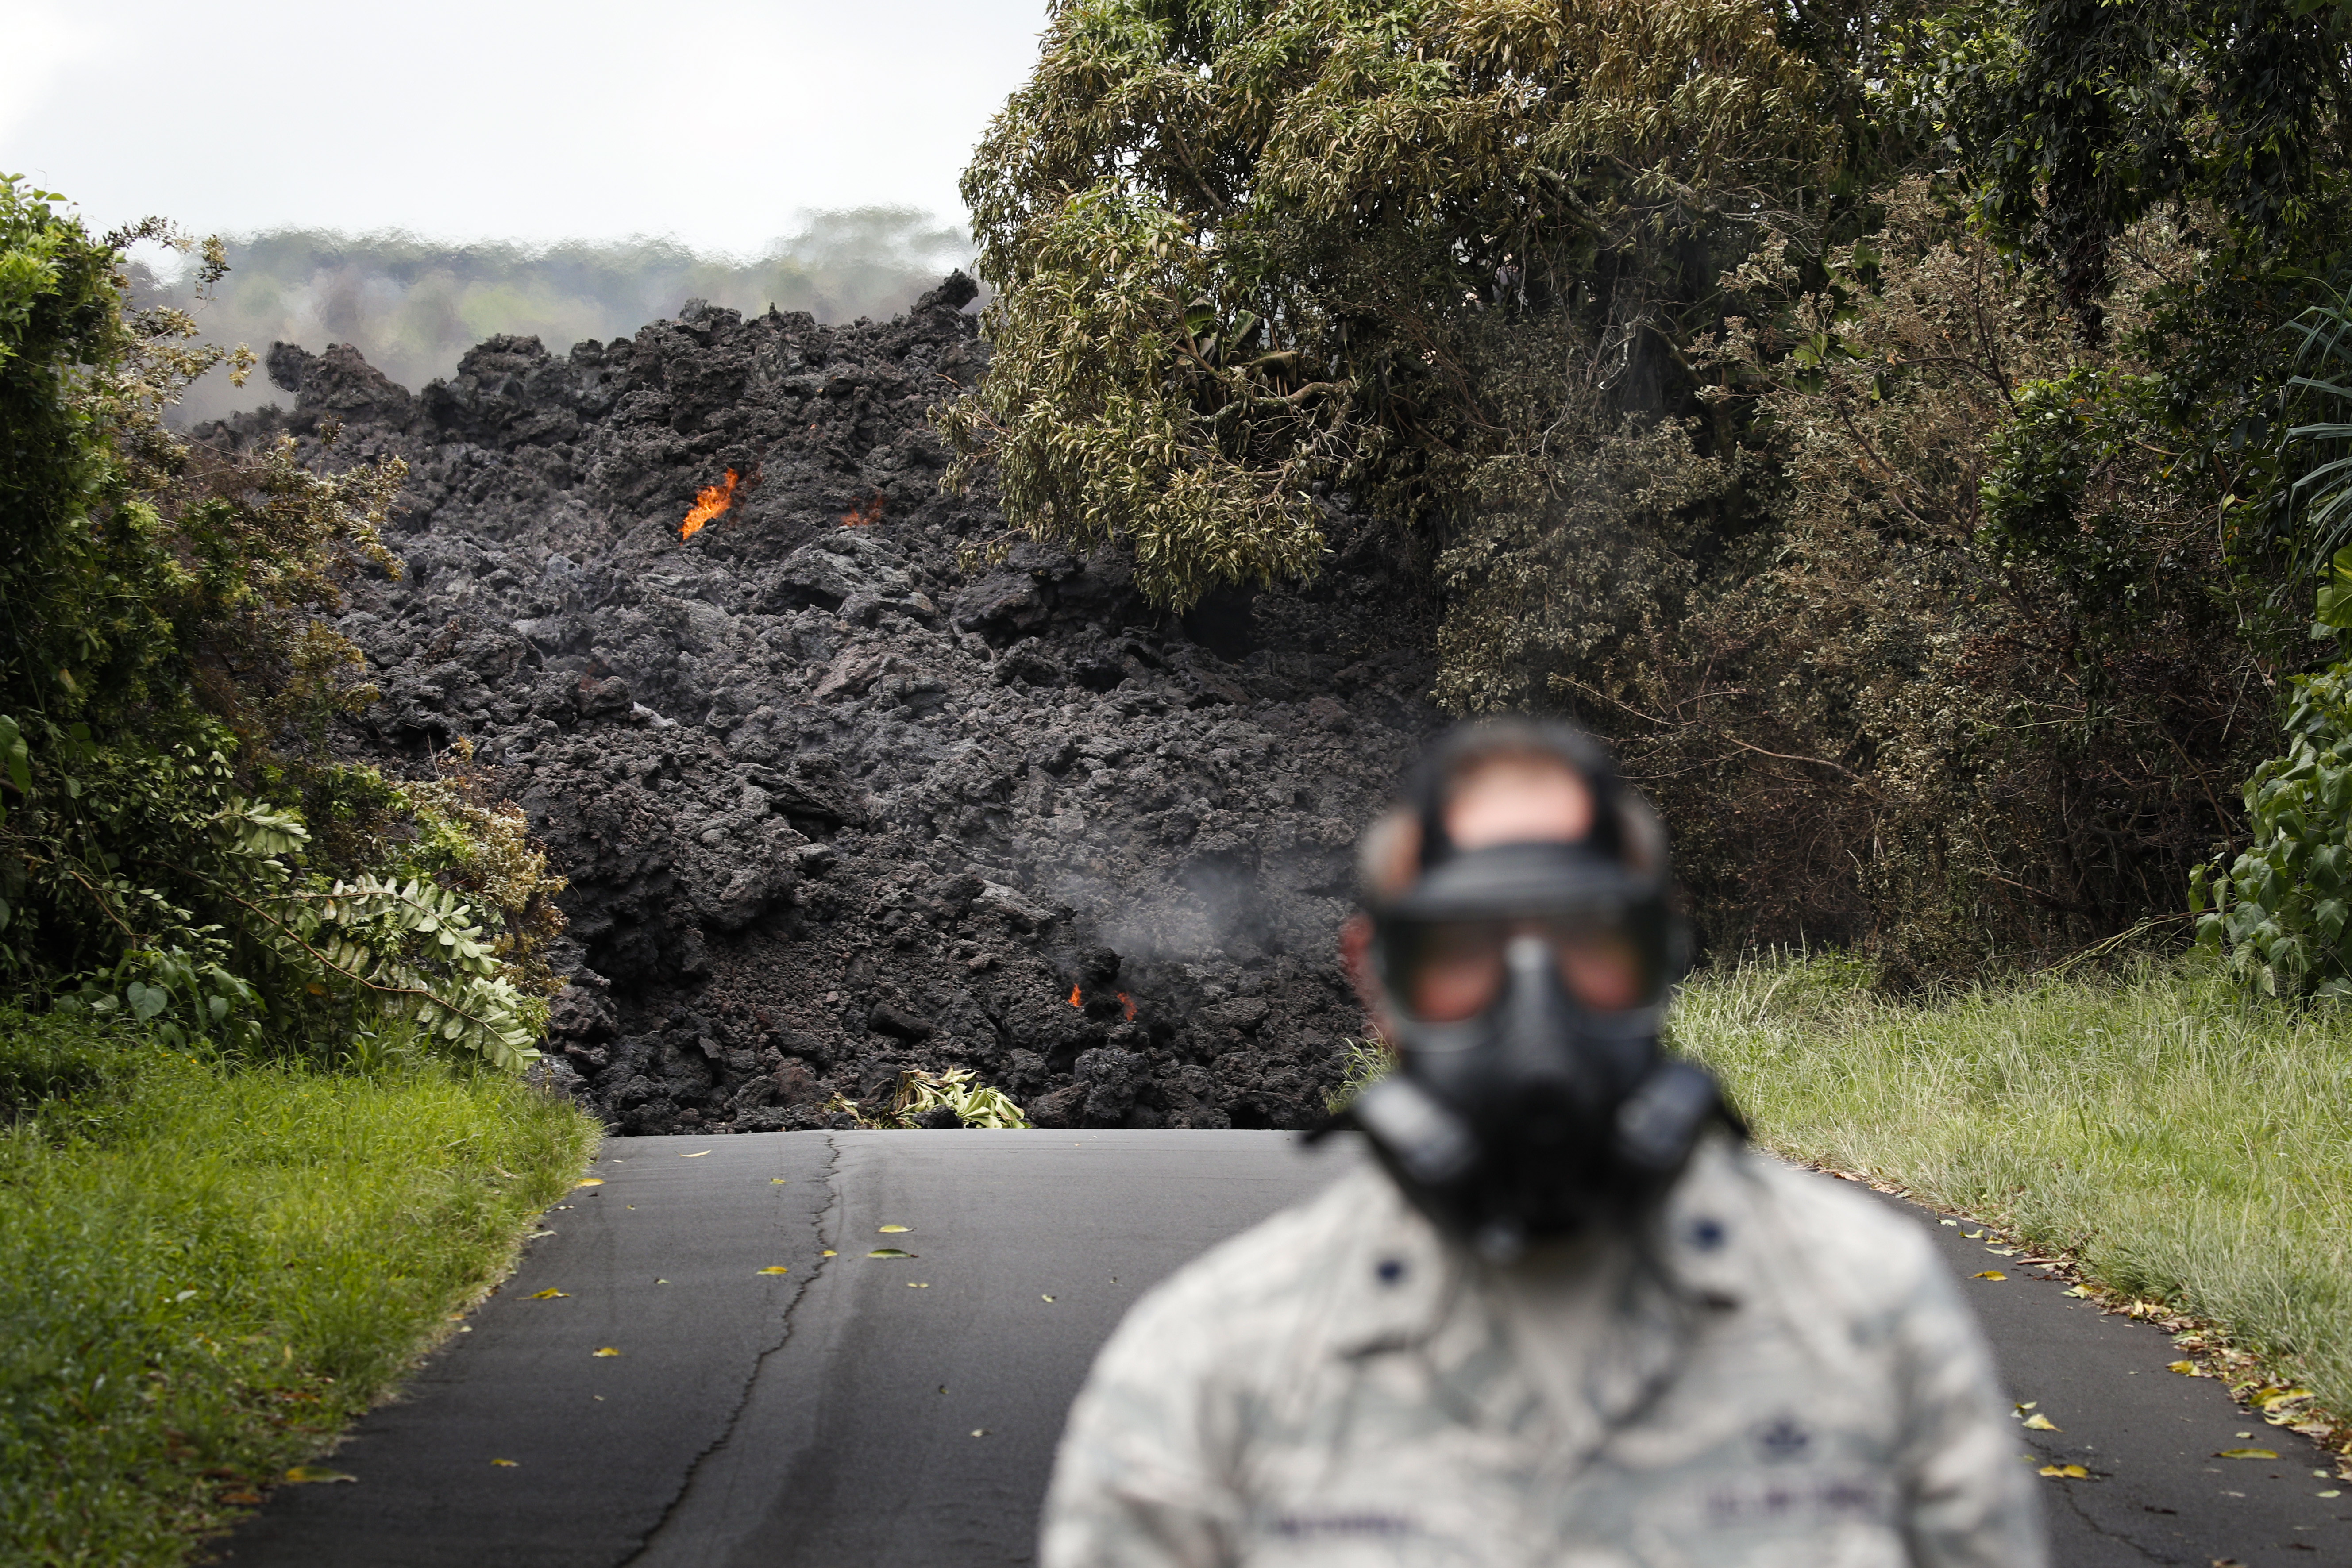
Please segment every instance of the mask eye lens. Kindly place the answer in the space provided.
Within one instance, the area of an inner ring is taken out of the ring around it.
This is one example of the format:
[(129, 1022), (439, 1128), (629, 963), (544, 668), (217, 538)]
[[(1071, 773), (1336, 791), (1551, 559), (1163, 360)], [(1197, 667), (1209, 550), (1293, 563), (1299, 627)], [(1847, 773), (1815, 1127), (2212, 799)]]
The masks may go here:
[(1617, 1011), (1639, 1005), (1645, 993), (1644, 966), (1635, 945), (1621, 930), (1583, 921), (1459, 921), (1420, 924), (1394, 943), (1400, 962), (1390, 972), (1391, 984), (1412, 1016), (1432, 1023), (1457, 1023), (1488, 1009), (1501, 991), (1506, 969), (1505, 953), (1511, 938), (1526, 931), (1542, 935), (1554, 951), (1562, 984), (1582, 1005), (1596, 1011)]
[(1504, 931), (1499, 926), (1480, 922), (1440, 924), (1423, 928), (1414, 943), (1404, 986), (1407, 1007), (1416, 1016), (1433, 1022), (1458, 1022), (1486, 1009), (1499, 991), (1503, 972)]
[(1585, 926), (1556, 930), (1551, 933), (1563, 984), (1582, 1005), (1597, 1011), (1619, 1011), (1634, 1005), (1641, 1001), (1644, 990), (1643, 963), (1633, 943), (1621, 931)]

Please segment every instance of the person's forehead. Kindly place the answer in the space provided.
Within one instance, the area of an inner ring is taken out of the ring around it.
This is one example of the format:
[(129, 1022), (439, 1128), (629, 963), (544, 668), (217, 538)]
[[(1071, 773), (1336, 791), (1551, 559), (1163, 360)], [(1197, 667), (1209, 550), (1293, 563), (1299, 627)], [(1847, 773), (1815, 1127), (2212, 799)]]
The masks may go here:
[(1470, 758), (1448, 781), (1444, 816), (1447, 837), (1460, 849), (1475, 849), (1505, 843), (1580, 840), (1591, 829), (1593, 812), (1592, 794), (1584, 777), (1562, 758), (1538, 752), (1511, 750)]

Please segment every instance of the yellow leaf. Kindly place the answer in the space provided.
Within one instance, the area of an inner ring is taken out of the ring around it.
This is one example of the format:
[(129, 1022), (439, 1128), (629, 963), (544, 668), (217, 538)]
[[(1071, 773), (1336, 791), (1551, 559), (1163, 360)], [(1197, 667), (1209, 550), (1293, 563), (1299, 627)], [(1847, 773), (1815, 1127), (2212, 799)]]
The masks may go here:
[(908, 1282), (908, 1288), (917, 1289), (926, 1289), (929, 1288), (929, 1282)]
[(357, 1481), (355, 1476), (323, 1467), (305, 1465), (292, 1468), (285, 1472), (282, 1479), (287, 1484), (319, 1484)]
[(551, 1287), (530, 1295), (525, 1299), (537, 1300), (541, 1300), (566, 1299), (568, 1294)]
[(2089, 1472), (2080, 1464), (2047, 1465), (2041, 1468), (2038, 1473), (2044, 1478), (2089, 1479)]
[(899, 1248), (892, 1247), (883, 1247), (870, 1250), (866, 1257), (879, 1258), (911, 1258), (919, 1256)]
[(2282, 1390), (2263, 1399), (2261, 1407), (2267, 1412), (2276, 1412), (2285, 1405), (2308, 1400), (2314, 1397), (2314, 1391), (2306, 1388), (2294, 1387)]
[(2063, 1293), (2069, 1298), (2086, 1299), (2092, 1296), (2093, 1292), (2088, 1287), (2077, 1284)]
[(769, 1266), (757, 1270), (758, 1275), (783, 1275), (789, 1273), (789, 1268), (785, 1266)]
[(2007, 1277), (2005, 1273), (1996, 1270), (1987, 1270), (1979, 1272), (1971, 1277), (1976, 1279), (1995, 1281), (2000, 1281), (2005, 1280)]
[(518, 1468), (520, 1462), (506, 1458), (494, 1458), (489, 1462), (492, 1466), (501, 1468)]
[(770, 1184), (788, 1184), (787, 1180), (783, 1178), (770, 1178)]
[(1963, 1233), (1965, 1239), (1981, 1239), (1986, 1233), (1981, 1229)]
[(2248, 1447), (2240, 1447), (2218, 1451), (2215, 1457), (2236, 1459), (2263, 1460), (2275, 1460), (2278, 1457), (2274, 1451), (2266, 1448)]
[(2341, 1489), (2326, 1489), (2315, 1493), (2318, 1498), (2331, 1500), (2342, 1496)]
[(1041, 1300), (1047, 1303), (1051, 1303), (1055, 1302), (1055, 1299), (1052, 1294), (1041, 1295)]
[(2199, 1375), (2199, 1369), (2194, 1362), (2185, 1359), (2168, 1363), (2168, 1370), (2179, 1374), (2192, 1376)]
[(822, 1257), (830, 1258), (837, 1256), (836, 1250), (832, 1249), (824, 1249), (821, 1254)]
[(983, 1428), (971, 1430), (971, 1436), (977, 1438), (982, 1437), (987, 1435), (987, 1429)]
[(622, 1353), (616, 1347), (600, 1347), (592, 1352), (593, 1356), (601, 1358), (609, 1357), (618, 1357)]
[(878, 1234), (906, 1234), (912, 1228), (903, 1225), (887, 1224), (877, 1227)]
[(681, 1154), (680, 1158), (698, 1158), (702, 1157), (714, 1151), (709, 1150)]
[(2055, 1432), (2062, 1430), (2044, 1415), (2038, 1412), (2025, 1419), (2023, 1425), (2027, 1429)]
[(573, 1184), (575, 1189), (598, 1186), (604, 1184), (604, 1179), (591, 1177), (578, 1180)]

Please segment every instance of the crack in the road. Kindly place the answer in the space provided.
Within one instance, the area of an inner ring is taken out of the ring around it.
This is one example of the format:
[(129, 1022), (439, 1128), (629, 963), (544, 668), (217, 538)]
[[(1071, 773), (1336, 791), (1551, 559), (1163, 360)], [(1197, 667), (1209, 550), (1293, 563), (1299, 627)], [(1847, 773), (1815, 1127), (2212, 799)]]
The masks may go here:
[(843, 1200), (837, 1182), (842, 1152), (839, 1142), (828, 1133), (825, 1140), (829, 1153), (823, 1179), (829, 1197), (817, 1226), (819, 1255), (810, 1270), (795, 1286), (782, 1310), (774, 1341), (759, 1349), (734, 1404), (716, 1436), (688, 1464), (657, 1520), (617, 1568), (627, 1568), (642, 1560), (673, 1521), (704, 1467), (730, 1444), (770, 1358), (783, 1350), (791, 1338), (793, 1315), (811, 1287), (824, 1275), (828, 1260), (823, 1254), (835, 1237)]
[(2072, 1486), (2061, 1487), (2068, 1507), (2094, 1534), (2128, 1548), (2148, 1563), (2176, 1568), (2186, 1560), (2174, 1556), (2160, 1555), (2136, 1539), (2103, 1523), (2085, 1508), (2083, 1499)]

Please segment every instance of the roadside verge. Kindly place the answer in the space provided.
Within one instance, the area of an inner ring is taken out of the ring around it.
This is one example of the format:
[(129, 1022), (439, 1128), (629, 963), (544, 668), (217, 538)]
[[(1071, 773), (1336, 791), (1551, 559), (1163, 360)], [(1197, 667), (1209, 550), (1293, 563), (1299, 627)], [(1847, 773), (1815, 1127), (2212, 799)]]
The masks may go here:
[(505, 1274), (534, 1217), (562, 1193), (591, 1156), (599, 1130), (572, 1110), (502, 1074), (461, 1075), (428, 1060), (364, 1074), (201, 1061), (150, 1045), (110, 1044), (64, 1020), (0, 1011), (0, 1067), (32, 1060), (65, 1092), (16, 1096), (0, 1140), (0, 1560), (30, 1563), (170, 1564), (288, 1479), (332, 1477), (331, 1466), (305, 1467), (451, 1327), (451, 1315)]

